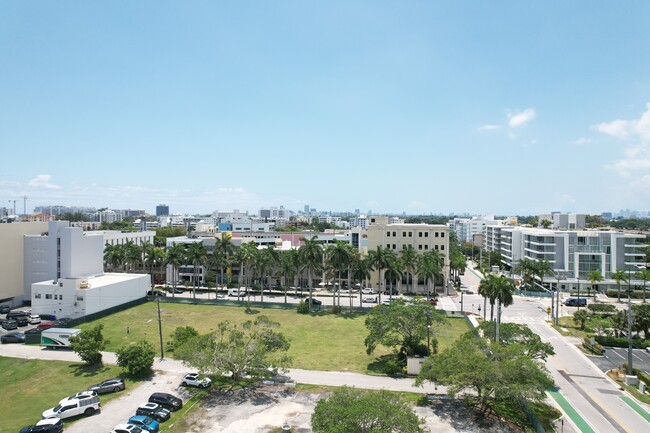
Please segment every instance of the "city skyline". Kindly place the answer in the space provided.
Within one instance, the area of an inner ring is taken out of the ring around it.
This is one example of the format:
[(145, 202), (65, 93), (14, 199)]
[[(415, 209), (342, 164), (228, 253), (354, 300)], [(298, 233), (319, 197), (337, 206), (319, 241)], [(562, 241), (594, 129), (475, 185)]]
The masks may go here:
[(161, 202), (180, 213), (209, 214), (217, 209), (256, 212), (264, 206), (301, 210), (306, 203), (318, 209), (372, 211), (378, 214), (456, 214), (535, 215), (554, 211), (592, 214), (639, 207), (650, 199), (650, 59), (642, 55), (650, 41), (646, 23), (650, 4), (643, 2), (615, 3), (578, 1), (566, 4), (508, 1), (485, 5), (472, 2), (396, 4), (384, 1), (310, 3), (290, 1), (243, 4), (236, 2), (178, 4), (174, 2), (75, 2), (55, 3), (4, 2), (0, 16), (0, 142), (7, 158), (0, 168), (0, 206), (23, 210), (23, 196), (29, 206), (65, 205), (154, 210)]

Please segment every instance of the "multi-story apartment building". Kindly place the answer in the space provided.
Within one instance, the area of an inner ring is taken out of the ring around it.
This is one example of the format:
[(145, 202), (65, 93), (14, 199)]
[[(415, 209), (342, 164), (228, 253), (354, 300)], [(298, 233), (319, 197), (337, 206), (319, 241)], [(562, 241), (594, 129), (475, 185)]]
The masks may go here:
[(493, 215), (487, 215), (483, 217), (463, 218), (454, 218), (449, 224), (451, 230), (455, 233), (457, 238), (461, 243), (466, 242), (473, 242), (475, 235), (483, 233), (485, 226), (504, 225), (507, 223), (503, 220), (496, 220)]
[[(393, 223), (383, 223), (389, 219), (376, 217), (379, 222), (368, 226), (367, 235), (367, 244), (368, 252), (375, 250), (379, 245), (398, 254), (408, 245), (411, 245), (416, 253), (423, 253), (434, 250), (439, 252), (443, 259), (443, 266), (441, 278), (437, 285), (447, 288), (449, 273), (449, 228), (445, 225)], [(371, 277), (371, 283), (376, 285), (385, 291), (386, 287), (380, 287), (379, 272), (374, 270)], [(415, 291), (425, 291), (425, 286), (415, 287)]]
[[(502, 258), (501, 268), (516, 272), (520, 261), (524, 258), (535, 261), (545, 260), (550, 263), (555, 275), (549, 275), (544, 278), (545, 283), (557, 282), (558, 277), (566, 280), (566, 285), (573, 287), (586, 283), (589, 273), (594, 270), (598, 270), (605, 280), (598, 286), (604, 288), (617, 285), (610, 277), (612, 273), (621, 270), (629, 272), (631, 276), (644, 266), (645, 235), (626, 233), (618, 231), (576, 230), (560, 230), (518, 227), (507, 228), (486, 227), (486, 250), (491, 251), (500, 251)], [(633, 280), (632, 284), (642, 284), (642, 282)]]

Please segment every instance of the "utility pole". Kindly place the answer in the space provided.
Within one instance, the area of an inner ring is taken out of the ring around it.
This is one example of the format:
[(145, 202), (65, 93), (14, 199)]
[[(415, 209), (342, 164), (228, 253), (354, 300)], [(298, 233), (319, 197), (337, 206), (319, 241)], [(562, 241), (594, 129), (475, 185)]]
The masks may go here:
[(161, 313), (160, 308), (160, 297), (156, 295), (157, 305), (158, 320), (159, 330), (160, 346), (160, 350), (161, 354), (160, 358), (161, 362), (164, 358), (163, 344), (162, 329)]

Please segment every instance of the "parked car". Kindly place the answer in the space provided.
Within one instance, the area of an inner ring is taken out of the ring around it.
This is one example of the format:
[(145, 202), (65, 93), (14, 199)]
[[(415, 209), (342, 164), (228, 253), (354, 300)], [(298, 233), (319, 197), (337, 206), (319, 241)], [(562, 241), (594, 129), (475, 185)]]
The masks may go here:
[(33, 314), (29, 316), (28, 320), (29, 324), (37, 324), (41, 323), (41, 319), (39, 315), (35, 315)]
[(61, 318), (52, 322), (52, 327), (59, 328), (70, 328), (72, 325), (72, 319), (68, 318)]
[(365, 303), (376, 303), (378, 302), (378, 298), (375, 294), (375, 296), (365, 296), (362, 298), (362, 302)]
[(25, 427), (20, 430), (19, 433), (61, 433), (63, 430), (63, 421), (59, 418), (49, 418), (38, 421), (35, 425)]
[(17, 332), (13, 332), (0, 336), (0, 340), (2, 344), (15, 343), (24, 343), (25, 341), (25, 334), (23, 333)]
[(192, 386), (200, 388), (205, 388), (211, 386), (211, 380), (209, 377), (201, 376), (197, 373), (187, 373), (183, 378), (181, 382), (182, 386)]
[(175, 288), (170, 287), (166, 290), (170, 293), (179, 294), (181, 294), (185, 292), (185, 290), (181, 288)]
[(112, 379), (108, 379), (101, 382), (88, 388), (89, 391), (94, 391), (98, 394), (101, 394), (113, 392), (117, 392), (125, 389), (125, 384), (122, 378), (113, 378)]
[(137, 415), (129, 418), (128, 423), (135, 425), (148, 432), (157, 433), (159, 429), (159, 423), (151, 417), (147, 416), (141, 416)]
[(11, 311), (11, 307), (8, 305), (0, 305), (0, 314), (6, 314), (10, 312)]
[(564, 303), (565, 306), (576, 306), (580, 307), (581, 306), (585, 307), (587, 304), (587, 299), (585, 298), (576, 298), (570, 297), (565, 300)]
[(29, 325), (28, 316), (19, 316), (14, 318), (11, 320), (15, 321), (18, 327), (22, 327), (27, 326)]
[(27, 320), (31, 313), (23, 311), (11, 311), (6, 314), (6, 319), (9, 320), (17, 320), (18, 318), (22, 318), (26, 320)]
[(166, 421), (170, 418), (171, 414), (169, 410), (164, 408), (156, 403), (146, 402), (148, 403), (141, 404), (136, 410), (136, 415), (140, 415), (147, 416), (151, 417), (160, 423)]
[(139, 427), (135, 425), (131, 424), (121, 424), (117, 426), (110, 432), (113, 433), (140, 433), (144, 431)]
[(175, 411), (181, 409), (183, 405), (182, 399), (167, 393), (156, 392), (151, 395), (148, 400), (149, 402), (156, 403), (167, 409), (171, 411)]
[(50, 328), (53, 327), (53, 323), (49, 321), (42, 321), (41, 324), (40, 322), (36, 328), (37, 329), (42, 331)]
[(65, 405), (66, 402), (73, 399), (87, 399), (95, 397), (97, 397), (97, 393), (94, 391), (80, 391), (75, 394), (70, 396), (63, 399), (58, 403), (61, 405)]
[(310, 298), (308, 297), (304, 299), (304, 302), (309, 303), (311, 302), (312, 305), (322, 305), (322, 301), (312, 297), (313, 298)]
[(374, 288), (362, 288), (361, 290), (362, 294), (377, 294), (377, 290)]
[(162, 422), (166, 421), (170, 418), (171, 414), (169, 410), (164, 408), (156, 403), (146, 402), (148, 403), (141, 404), (136, 410), (136, 415), (142, 415), (151, 417), (157, 421)]
[(96, 411), (100, 410), (101, 405), (98, 396), (80, 399), (76, 398), (70, 399), (64, 399), (64, 404), (60, 404), (52, 408), (47, 410), (42, 413), (42, 418), (50, 418), (54, 417), (59, 418), (67, 418), (79, 415), (92, 416)]
[(151, 291), (147, 291), (147, 296), (162, 296), (162, 297), (166, 296), (166, 293), (160, 290), (149, 290)]
[(8, 330), (14, 330), (18, 328), (16, 321), (12, 320), (4, 320), (0, 325), (3, 329)]

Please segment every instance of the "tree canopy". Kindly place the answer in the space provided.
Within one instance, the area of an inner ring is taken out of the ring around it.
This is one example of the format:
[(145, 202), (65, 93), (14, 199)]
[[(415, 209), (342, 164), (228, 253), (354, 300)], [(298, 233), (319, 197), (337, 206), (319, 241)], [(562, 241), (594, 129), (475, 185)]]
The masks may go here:
[(88, 330), (82, 330), (78, 335), (70, 337), (71, 349), (78, 354), (81, 359), (89, 365), (96, 365), (102, 363), (102, 352), (108, 342), (103, 338), (102, 331), (104, 326), (103, 324), (99, 324)]
[(288, 368), (291, 364), (291, 359), (287, 354), (290, 344), (283, 334), (277, 331), (279, 324), (262, 315), (257, 317), (254, 321), (249, 320), (241, 324), (236, 324), (226, 321), (219, 323), (216, 331), (188, 339), (179, 346), (175, 347), (175, 357), (184, 361), (198, 370), (201, 374), (220, 376), (230, 376), (235, 382), (246, 375), (261, 378), (271, 376), (273, 369), (281, 369)]
[(312, 416), (312, 430), (317, 433), (414, 433), (423, 431), (420, 427), (421, 421), (408, 404), (401, 401), (394, 395), (385, 390), (377, 391), (363, 390), (347, 387), (343, 387), (334, 391), (329, 397), (319, 400)]
[[(369, 332), (365, 340), (367, 354), (373, 353), (378, 344), (390, 347), (399, 348), (399, 352), (407, 356), (418, 355), (427, 355), (428, 350), (423, 344), (427, 338), (427, 331), (429, 332), (430, 339), (434, 341), (433, 347), (436, 348), (435, 339), (436, 327), (446, 323), (446, 319), (430, 304), (425, 302), (414, 303), (413, 305), (407, 305), (403, 299), (396, 299), (387, 305), (380, 305), (372, 309), (364, 322)], [(432, 326), (427, 330), (427, 324)]]

